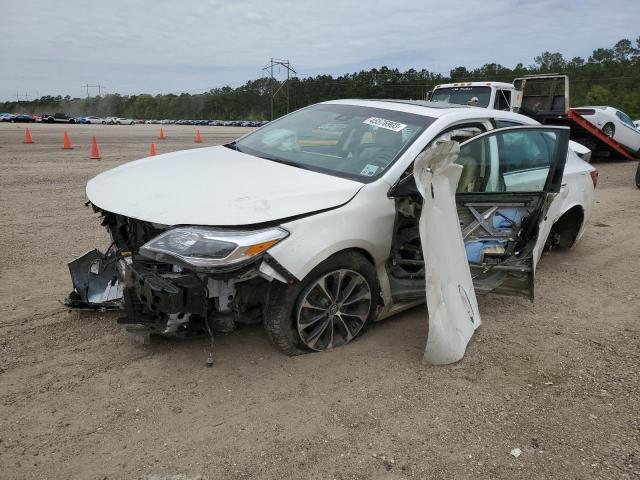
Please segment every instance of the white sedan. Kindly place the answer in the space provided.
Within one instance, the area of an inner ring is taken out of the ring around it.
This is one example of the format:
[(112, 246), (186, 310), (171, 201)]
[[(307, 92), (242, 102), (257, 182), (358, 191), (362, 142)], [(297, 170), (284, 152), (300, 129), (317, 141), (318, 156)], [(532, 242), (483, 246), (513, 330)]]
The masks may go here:
[(131, 125), (135, 124), (135, 121), (133, 119), (129, 118), (128, 118), (119, 117), (115, 119), (115, 123), (118, 125)]
[(612, 107), (604, 106), (587, 106), (573, 109), (591, 123), (603, 131), (607, 135), (635, 154), (640, 152), (640, 131), (629, 116), (623, 112)]
[(93, 124), (106, 124), (107, 122), (105, 118), (103, 118), (95, 116), (87, 116), (86, 118), (85, 116), (86, 123)]
[(542, 126), (530, 118), (514, 113), (417, 101), (338, 100), (310, 106), (283, 117), (226, 145), (175, 152), (132, 162), (103, 173), (89, 181), (85, 193), (112, 236), (113, 244), (105, 256), (95, 250), (69, 264), (75, 288), (66, 305), (95, 308), (126, 306), (128, 323), (136, 325), (136, 335), (158, 334), (180, 336), (201, 332), (229, 331), (237, 324), (262, 322), (273, 344), (288, 355), (326, 350), (346, 344), (363, 332), (368, 324), (428, 300), (430, 333), (425, 358), (433, 364), (459, 360), (480, 320), (475, 294), (491, 292), (533, 299), (535, 270), (545, 244), (571, 246), (582, 235), (592, 210), (596, 171), (569, 149), (569, 130), (565, 127)]

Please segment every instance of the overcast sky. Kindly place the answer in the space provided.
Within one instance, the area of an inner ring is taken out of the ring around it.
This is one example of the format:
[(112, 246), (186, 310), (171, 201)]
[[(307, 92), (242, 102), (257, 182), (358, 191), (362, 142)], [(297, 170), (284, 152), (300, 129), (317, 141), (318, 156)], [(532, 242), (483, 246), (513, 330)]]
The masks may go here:
[(236, 86), (262, 75), (261, 69), (271, 57), (288, 58), (299, 74), (346, 73), (381, 66), (423, 69), (445, 73), (454, 66), (475, 67), (492, 61), (508, 66), (533, 63), (533, 57), (546, 50), (562, 52), (566, 57), (587, 56), (597, 47), (609, 47), (622, 38), (636, 39), (640, 34), (640, 0), (406, 0), (385, 0), (245, 1), (85, 0), (70, 1), (0, 0), (0, 100), (16, 99), (16, 93), (40, 96), (47, 94), (85, 96), (84, 83), (105, 85), (107, 93), (197, 93), (222, 85)]

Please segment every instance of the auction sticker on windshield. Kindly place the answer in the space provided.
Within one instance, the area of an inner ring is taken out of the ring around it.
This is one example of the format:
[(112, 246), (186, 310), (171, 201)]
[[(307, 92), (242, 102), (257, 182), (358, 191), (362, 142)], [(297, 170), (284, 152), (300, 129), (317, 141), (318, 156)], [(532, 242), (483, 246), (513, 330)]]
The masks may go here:
[(375, 117), (371, 117), (363, 121), (364, 124), (366, 124), (398, 132), (404, 129), (408, 125), (397, 122), (381, 118)]

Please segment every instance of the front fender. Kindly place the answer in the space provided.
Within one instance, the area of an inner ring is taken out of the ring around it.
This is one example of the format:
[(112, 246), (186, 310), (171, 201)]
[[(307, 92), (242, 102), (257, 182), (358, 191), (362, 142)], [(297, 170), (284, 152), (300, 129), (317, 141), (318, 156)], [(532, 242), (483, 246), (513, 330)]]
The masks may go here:
[(385, 195), (390, 186), (385, 182), (380, 180), (363, 187), (353, 199), (340, 207), (282, 224), (290, 233), (289, 237), (269, 250), (269, 254), (293, 275), (296, 279), (301, 280), (307, 276), (310, 271), (333, 254), (346, 249), (361, 249), (368, 253), (376, 268), (385, 261), (390, 254), (395, 216), (395, 202)]

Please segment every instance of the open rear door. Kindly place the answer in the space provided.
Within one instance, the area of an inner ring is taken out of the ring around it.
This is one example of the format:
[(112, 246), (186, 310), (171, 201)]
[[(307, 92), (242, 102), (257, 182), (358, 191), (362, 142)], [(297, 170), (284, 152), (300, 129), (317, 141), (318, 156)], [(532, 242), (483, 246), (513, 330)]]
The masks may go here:
[(426, 294), (429, 313), (429, 335), (425, 352), (425, 361), (432, 364), (444, 364), (460, 360), (474, 331), (481, 324), (475, 292), (517, 295), (533, 299), (535, 246), (546, 240), (539, 233), (545, 230), (546, 213), (560, 190), (568, 146), (569, 130), (563, 127), (528, 126), (493, 130), (460, 144), (450, 141), (437, 141), (418, 156), (415, 163), (414, 174), (418, 188), (424, 199), (420, 223), (420, 233), (425, 265)]

